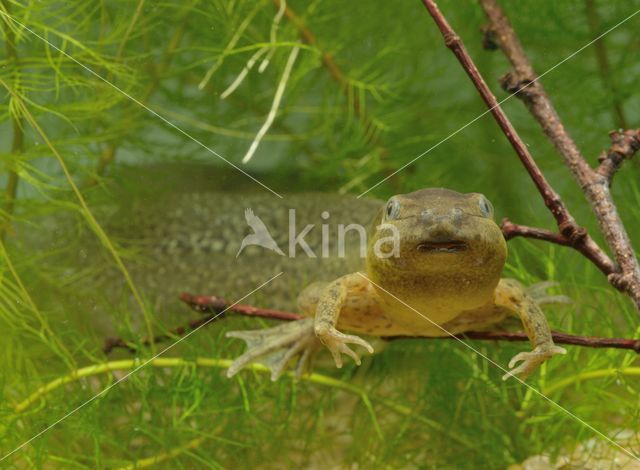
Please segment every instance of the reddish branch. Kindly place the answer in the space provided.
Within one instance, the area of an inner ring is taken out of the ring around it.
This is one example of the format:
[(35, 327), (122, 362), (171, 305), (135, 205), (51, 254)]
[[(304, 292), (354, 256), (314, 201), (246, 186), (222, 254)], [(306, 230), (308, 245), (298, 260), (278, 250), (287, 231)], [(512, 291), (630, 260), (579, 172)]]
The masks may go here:
[[(182, 326), (174, 329), (167, 335), (158, 335), (153, 338), (153, 343), (157, 343), (165, 341), (173, 337), (181, 336), (188, 332), (198, 328), (206, 324), (213, 324), (214, 322), (225, 318), (227, 312), (239, 313), (246, 316), (259, 317), (278, 320), (291, 321), (301, 319), (302, 316), (294, 313), (286, 312), (273, 309), (265, 309), (243, 304), (234, 304), (223, 298), (215, 296), (197, 296), (186, 293), (182, 293), (179, 298), (193, 309), (201, 313), (210, 314), (200, 319), (190, 321), (186, 326)], [(137, 349), (134, 343), (130, 343), (119, 337), (110, 337), (105, 339), (103, 350), (106, 354), (117, 348), (126, 349), (134, 353)], [(151, 342), (147, 339), (142, 341), (142, 346), (148, 346)]]
[[(592, 249), (589, 244), (576, 244), (570, 239), (561, 233), (553, 232), (545, 229), (512, 223), (509, 219), (505, 218), (502, 222), (501, 227), (504, 235), (507, 240), (518, 237), (532, 238), (574, 248), (580, 252), (602, 271), (607, 276), (618, 273), (619, 269), (611, 259), (600, 249)], [(602, 153), (599, 159), (600, 165), (596, 171), (610, 180), (625, 159), (631, 158), (635, 152), (640, 149), (640, 130), (628, 130), (622, 132), (614, 131), (610, 133), (612, 145), (608, 151)]]
[(195, 296), (188, 293), (182, 293), (179, 298), (196, 311), (204, 313), (216, 313), (229, 311), (250, 316), (289, 321), (302, 319), (302, 315), (273, 309), (265, 309), (244, 304), (234, 304), (223, 298), (215, 296)]
[(479, 0), (490, 20), (490, 26), (486, 31), (489, 45), (498, 44), (515, 68), (501, 80), (505, 89), (523, 99), (546, 133), (563, 156), (573, 175), (578, 180), (594, 210), (606, 240), (616, 256), (617, 267), (584, 229), (577, 224), (558, 195), (547, 181), (480, 74), (460, 39), (432, 0), (422, 0), (442, 34), (446, 45), (455, 55), (479, 92), (500, 127), (512, 145), (555, 219), (559, 230), (558, 234), (552, 234), (545, 230), (507, 224), (507, 236), (528, 236), (549, 241), (574, 248), (596, 264), (608, 277), (611, 284), (630, 295), (640, 310), (640, 270), (628, 237), (611, 198), (609, 191), (611, 178), (624, 159), (630, 158), (637, 149), (638, 130), (612, 134), (615, 150), (610, 150), (602, 159), (602, 173), (591, 169), (567, 133), (523, 51), (519, 41), (505, 16), (495, 0)]
[[(640, 340), (619, 338), (609, 338), (573, 335), (559, 332), (552, 332), (554, 343), (594, 348), (610, 348), (632, 350), (640, 355)], [(500, 340), (512, 342), (530, 341), (525, 333), (521, 332), (476, 332), (472, 331), (459, 335), (436, 338), (420, 337), (411, 337), (417, 339), (462, 339), (485, 340)]]
[[(515, 93), (523, 101), (549, 139), (553, 143), (583, 191), (595, 214), (604, 237), (616, 260), (616, 265), (613, 270), (607, 273), (611, 284), (631, 297), (640, 310), (640, 270), (636, 256), (628, 235), (620, 218), (610, 192), (611, 181), (615, 172), (619, 169), (623, 161), (632, 157), (639, 148), (640, 129), (611, 133), (612, 147), (600, 159), (600, 166), (594, 170), (583, 156), (564, 126), (537, 76), (518, 39), (510, 23), (496, 0), (479, 0), (489, 20), (489, 38), (500, 48), (511, 63), (514, 69), (500, 80), (505, 91)], [(585, 237), (582, 241), (572, 242), (572, 246), (584, 254), (602, 250)], [(562, 226), (558, 225), (562, 234), (567, 235)], [(588, 242), (590, 246), (579, 246)], [(605, 253), (598, 253), (600, 259)], [(593, 260), (595, 255), (588, 258)]]
[[(547, 241), (576, 249), (593, 262), (608, 278), (612, 285), (628, 293), (640, 309), (640, 272), (634, 252), (617, 212), (609, 191), (612, 178), (625, 160), (631, 158), (640, 148), (640, 129), (611, 133), (612, 147), (599, 158), (600, 166), (595, 170), (590, 167), (566, 131), (526, 57), (514, 32), (495, 0), (479, 0), (491, 22), (487, 32), (487, 44), (499, 46), (511, 61), (514, 70), (502, 79), (503, 88), (518, 95), (526, 104), (563, 157), (574, 176), (580, 184), (593, 208), (609, 246), (615, 255), (618, 266), (602, 251), (582, 227), (578, 226), (558, 195), (547, 181), (523, 142), (500, 107), (466, 50), (463, 44), (433, 1), (422, 0), (439, 28), (447, 46), (455, 54), (518, 155), (557, 222), (559, 233), (537, 228), (514, 224), (505, 218), (501, 226), (506, 239), (520, 236)], [(194, 329), (223, 317), (227, 311), (250, 316), (290, 321), (303, 318), (298, 314), (240, 304), (232, 304), (220, 297), (182, 294), (180, 298), (194, 309), (209, 315), (172, 331), (172, 335), (182, 335), (189, 329)], [(628, 349), (640, 354), (640, 340), (631, 339), (578, 336), (554, 332), (553, 337), (556, 343), (598, 348)], [(528, 341), (526, 334), (503, 332), (468, 332), (456, 338), (483, 340)], [(299, 29), (304, 40), (313, 45), (316, 40), (289, 8), (285, 14)], [(135, 347), (119, 338), (109, 338), (105, 344), (105, 353), (122, 346), (134, 352)], [(337, 82), (343, 80), (330, 55), (323, 53), (323, 62)], [(166, 340), (170, 335), (155, 337), (154, 342)], [(419, 339), (452, 339), (449, 337)]]
[(608, 256), (601, 250), (590, 249), (584, 245), (576, 245), (572, 240), (560, 233), (550, 231), (545, 229), (512, 223), (508, 218), (504, 218), (501, 224), (501, 228), (506, 241), (516, 237), (523, 237), (541, 240), (577, 249), (607, 276), (616, 271), (616, 266)]
[(504, 236), (507, 241), (517, 236), (546, 241), (564, 246), (571, 246), (571, 241), (559, 233), (553, 232), (545, 229), (517, 224), (512, 223), (508, 218), (504, 218), (502, 221), (500, 226)]
[(443, 35), (445, 44), (455, 55), (470, 78), (498, 124), (515, 150), (543, 198), (545, 203), (555, 218), (559, 226), (563, 227), (563, 233), (569, 237), (579, 229), (574, 220), (564, 205), (560, 197), (547, 181), (528, 150), (526, 145), (519, 136), (481, 75), (467, 51), (462, 41), (449, 24), (438, 8), (434, 1), (428, 0), (422, 0)]
[[(223, 318), (227, 312), (238, 313), (247, 316), (279, 320), (292, 321), (302, 319), (302, 315), (278, 310), (266, 309), (244, 304), (234, 304), (220, 297), (214, 296), (198, 296), (184, 293), (179, 297), (194, 310), (208, 315), (200, 319), (189, 322), (187, 327), (176, 328), (171, 335), (158, 336), (154, 338), (154, 342), (159, 342), (167, 340), (172, 336), (180, 336), (191, 330), (206, 324), (212, 324), (217, 320)], [(555, 343), (595, 348), (611, 348), (632, 350), (640, 354), (640, 340), (619, 338), (608, 338), (572, 335), (553, 331), (552, 335)], [(387, 337), (383, 339), (390, 340), (407, 339), (411, 338), (427, 340), (450, 339), (497, 340), (525, 342), (530, 340), (523, 332), (468, 332), (460, 335), (441, 337)], [(119, 338), (108, 338), (105, 342), (103, 349), (106, 354), (117, 348), (124, 348), (132, 352), (136, 351), (135, 346)], [(148, 341), (142, 343), (147, 346)]]

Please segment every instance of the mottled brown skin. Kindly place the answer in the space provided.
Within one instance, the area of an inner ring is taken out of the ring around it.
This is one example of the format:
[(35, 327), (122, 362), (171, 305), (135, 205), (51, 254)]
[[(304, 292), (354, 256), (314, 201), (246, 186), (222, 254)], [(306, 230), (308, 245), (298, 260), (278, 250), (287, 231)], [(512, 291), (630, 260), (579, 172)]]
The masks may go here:
[[(556, 354), (564, 354), (565, 350), (554, 345), (546, 319), (539, 306), (546, 298), (536, 298), (515, 280), (500, 278), (507, 255), (506, 243), (493, 217), (493, 209), (484, 196), (476, 193), (462, 194), (446, 189), (424, 189), (410, 194), (393, 196), (376, 216), (370, 231), (365, 273), (359, 272), (343, 276), (328, 284), (316, 283), (306, 288), (299, 297), (299, 307), (310, 319), (289, 328), (294, 332), (294, 347), (313, 334), (331, 351), (337, 367), (342, 365), (341, 353), (349, 355), (359, 364), (360, 358), (347, 344), (359, 345), (373, 353), (372, 345), (358, 336), (343, 334), (341, 330), (373, 336), (443, 336), (484, 329), (514, 315), (519, 317), (533, 346), (533, 351), (516, 355), (509, 364), (510, 369), (518, 362), (523, 362), (503, 377), (514, 375), (525, 378), (547, 359)], [(276, 379), (285, 365), (273, 344), (283, 344), (281, 339), (268, 339), (263, 332), (234, 332), (230, 336), (241, 337), (249, 342), (246, 335), (261, 335), (259, 344), (237, 360), (229, 371), (230, 376), (249, 362), (265, 354), (281, 360), (273, 368)], [(389, 238), (395, 233), (396, 239)]]

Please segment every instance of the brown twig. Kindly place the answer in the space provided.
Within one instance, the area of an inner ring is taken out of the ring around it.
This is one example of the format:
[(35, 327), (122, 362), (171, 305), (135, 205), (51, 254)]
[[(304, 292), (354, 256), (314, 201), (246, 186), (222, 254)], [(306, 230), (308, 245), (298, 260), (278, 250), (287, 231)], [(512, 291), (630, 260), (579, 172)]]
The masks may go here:
[[(588, 234), (586, 230), (578, 225), (565, 206), (560, 197), (547, 181), (528, 150), (526, 145), (519, 136), (476, 67), (463, 44), (440, 11), (434, 1), (428, 0), (422, 1), (436, 23), (442, 34), (446, 45), (456, 56), (488, 107), (491, 113), (513, 147), (543, 198), (546, 205), (554, 217), (559, 229), (559, 236), (552, 238), (557, 242), (561, 240), (563, 245), (570, 246), (581, 252), (590, 260), (599, 260), (598, 268), (607, 268), (607, 275), (613, 275), (614, 265)], [(521, 88), (515, 91), (521, 91), (535, 85), (533, 78), (529, 81), (524, 81), (519, 84)], [(489, 37), (493, 41), (497, 40), (492, 33)], [(510, 235), (515, 237), (515, 231)]]
[[(154, 337), (153, 344), (165, 341), (173, 337), (184, 335), (186, 332), (225, 318), (227, 312), (239, 313), (246, 316), (259, 317), (278, 320), (291, 321), (304, 318), (298, 314), (272, 309), (265, 309), (243, 304), (235, 304), (223, 298), (215, 296), (197, 296), (187, 293), (182, 293), (179, 298), (195, 311), (208, 315), (203, 318), (191, 321), (185, 326), (178, 327), (170, 331), (169, 335), (159, 335)], [(126, 349), (131, 352), (136, 352), (136, 347), (132, 342), (128, 342), (121, 338), (115, 337), (109, 337), (104, 340), (103, 351), (106, 355), (114, 349), (119, 348)], [(146, 339), (142, 341), (142, 345), (146, 346), (152, 343)]]
[(515, 224), (507, 218), (503, 218), (500, 227), (504, 236), (507, 241), (519, 236), (520, 237), (530, 238), (545, 241), (564, 246), (571, 246), (571, 241), (559, 233), (540, 228), (527, 226), (519, 224)]
[[(174, 329), (171, 335), (154, 336), (154, 343), (164, 341), (172, 337), (184, 335), (186, 332), (207, 324), (211, 324), (224, 317), (227, 312), (238, 313), (247, 316), (288, 321), (294, 321), (304, 318), (301, 314), (271, 309), (266, 309), (244, 304), (233, 304), (223, 298), (215, 296), (199, 296), (183, 293), (179, 297), (193, 309), (201, 313), (207, 313), (205, 317), (189, 322), (187, 326)], [(640, 354), (640, 340), (620, 338), (609, 338), (573, 335), (554, 331), (552, 335), (555, 343), (595, 348), (611, 348), (631, 350)], [(458, 339), (520, 341), (525, 342), (530, 340), (526, 334), (521, 332), (475, 332), (471, 331), (460, 335), (440, 337), (413, 337), (399, 336), (382, 338), (386, 340), (411, 339), (432, 340), (441, 339)], [(103, 350), (107, 354), (116, 348), (123, 348), (133, 352), (137, 351), (134, 346), (120, 338), (106, 338)], [(144, 340), (143, 344), (148, 346), (149, 342)]]
[[(632, 350), (640, 355), (640, 340), (620, 338), (608, 338), (588, 336), (581, 336), (558, 332), (552, 332), (554, 343), (594, 348), (608, 348)], [(496, 332), (473, 331), (453, 336), (439, 337), (403, 337), (385, 338), (388, 339), (461, 339), (484, 340), (497, 340), (513, 342), (525, 342), (530, 340), (524, 332)]]
[[(627, 149), (620, 153), (615, 150), (608, 152), (597, 171), (591, 168), (566, 130), (530, 63), (510, 23), (496, 0), (479, 0), (489, 20), (491, 36), (512, 64), (513, 70), (501, 79), (502, 85), (505, 90), (516, 93), (538, 122), (549, 139), (553, 143), (583, 191), (598, 221), (600, 229), (609, 247), (614, 254), (617, 265), (615, 271), (608, 274), (608, 280), (613, 286), (629, 295), (640, 311), (640, 268), (628, 235), (618, 213), (610, 191), (611, 178), (624, 159), (630, 158), (638, 149), (637, 142), (638, 130), (611, 134), (615, 145), (619, 139), (628, 143)], [(577, 242), (592, 244), (589, 250), (600, 250), (590, 238), (585, 237)], [(567, 236), (561, 225), (560, 232)], [(628, 144), (635, 140), (636, 144)]]
[(598, 160), (600, 164), (597, 169), (597, 173), (605, 177), (610, 185), (616, 171), (620, 168), (625, 159), (630, 159), (640, 148), (640, 128), (635, 130), (615, 131), (610, 132), (610, 136), (612, 144), (608, 151), (602, 153)]
[(568, 236), (578, 229), (573, 218), (569, 213), (560, 197), (547, 181), (528, 150), (526, 145), (522, 140), (499, 105), (497, 100), (480, 74), (459, 36), (455, 33), (433, 0), (422, 0), (424, 4), (443, 35), (445, 44), (454, 54), (480, 94), (483, 100), (489, 108), (491, 113), (513, 147), (544, 199), (545, 203), (555, 218), (559, 226), (563, 228), (562, 232)]
[(272, 309), (266, 309), (238, 303), (233, 303), (223, 298), (215, 296), (197, 296), (187, 293), (182, 293), (179, 298), (196, 311), (203, 313), (219, 313), (223, 311), (230, 311), (248, 316), (260, 317), (265, 318), (289, 321), (302, 319), (303, 315)]
[(506, 240), (518, 237), (530, 238), (550, 242), (556, 244), (573, 248), (579, 251), (606, 275), (613, 273), (616, 269), (615, 265), (608, 256), (606, 256), (602, 250), (595, 250), (589, 249), (588, 245), (582, 244), (576, 245), (568, 238), (560, 233), (550, 231), (545, 229), (512, 223), (508, 218), (503, 218), (501, 225), (501, 229)]
[[(616, 256), (617, 264), (614, 271), (606, 272), (609, 282), (616, 288), (629, 294), (640, 310), (640, 270), (628, 237), (612, 201), (607, 178), (592, 170), (581, 155), (575, 144), (568, 135), (525, 55), (519, 41), (495, 0), (479, 0), (490, 19), (490, 26), (485, 31), (485, 37), (490, 37), (492, 43), (496, 42), (512, 62), (514, 70), (503, 78), (502, 83), (504, 88), (522, 98), (562, 155), (574, 176), (580, 183), (597, 216), (601, 228), (610, 247)], [(456, 56), (470, 78), (523, 163), (556, 221), (561, 235), (570, 242), (570, 246), (587, 255), (590, 260), (598, 259), (607, 260), (607, 256), (581, 226), (577, 225), (560, 198), (545, 179), (525, 146), (484, 81), (462, 43), (433, 0), (422, 0), (442, 34), (446, 44)]]
[[(543, 198), (545, 203), (555, 218), (560, 232), (557, 236), (551, 238), (557, 243), (572, 247), (581, 252), (591, 260), (600, 260), (598, 266), (608, 268), (606, 274), (611, 275), (614, 271), (614, 265), (591, 238), (583, 227), (578, 226), (559, 196), (547, 181), (528, 150), (526, 145), (515, 130), (473, 62), (462, 42), (440, 11), (434, 1), (428, 0), (422, 1), (436, 23), (442, 34), (446, 45), (456, 56), (490, 110), (495, 119), (512, 145), (535, 184)], [(521, 70), (522, 76), (530, 76), (530, 80), (522, 80), (515, 91), (520, 92), (538, 84), (534, 80), (533, 74), (525, 70)], [(498, 41), (502, 45), (502, 38), (497, 38), (494, 31), (486, 37), (491, 37), (491, 42)], [(511, 236), (517, 235), (512, 231)]]

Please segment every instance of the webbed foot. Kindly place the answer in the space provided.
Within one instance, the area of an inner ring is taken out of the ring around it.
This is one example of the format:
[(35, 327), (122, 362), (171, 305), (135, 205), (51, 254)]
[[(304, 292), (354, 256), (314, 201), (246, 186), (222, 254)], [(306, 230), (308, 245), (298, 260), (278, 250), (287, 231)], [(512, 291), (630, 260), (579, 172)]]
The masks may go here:
[(297, 356), (296, 375), (298, 379), (308, 367), (314, 353), (318, 348), (320, 344), (314, 332), (313, 319), (305, 319), (291, 322), (275, 327), (266, 329), (242, 331), (232, 331), (227, 333), (226, 337), (238, 338), (244, 340), (247, 344), (248, 350), (236, 359), (227, 370), (227, 377), (231, 377), (248, 364), (257, 361), (267, 366), (271, 371), (271, 378), (274, 382), (280, 377), (290, 360)]
[[(560, 354), (564, 355), (568, 352), (563, 348), (552, 344), (536, 346), (533, 351), (527, 352), (522, 352), (515, 355), (510, 361), (508, 366), (511, 370), (507, 373), (503, 375), (502, 379), (505, 380), (512, 376), (516, 376), (522, 380), (524, 380), (533, 372), (545, 361), (555, 355)], [(517, 363), (523, 361), (519, 366), (515, 367)]]
[(341, 368), (343, 364), (341, 354), (343, 353), (351, 357), (357, 365), (362, 364), (359, 355), (350, 348), (347, 344), (353, 344), (361, 346), (372, 354), (374, 351), (373, 347), (368, 342), (357, 336), (353, 335), (349, 335), (342, 333), (333, 327), (321, 326), (316, 326), (315, 333), (320, 341), (328, 348), (332, 355), (337, 368)]

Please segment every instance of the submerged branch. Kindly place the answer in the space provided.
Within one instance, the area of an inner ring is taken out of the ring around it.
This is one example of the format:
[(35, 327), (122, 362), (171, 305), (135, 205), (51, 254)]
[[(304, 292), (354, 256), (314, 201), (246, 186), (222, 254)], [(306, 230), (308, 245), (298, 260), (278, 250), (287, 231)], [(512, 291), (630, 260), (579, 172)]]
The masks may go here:
[(501, 225), (501, 229), (506, 240), (509, 240), (516, 237), (521, 237), (541, 240), (564, 246), (571, 247), (579, 252), (587, 258), (607, 276), (615, 272), (616, 266), (608, 256), (601, 250), (597, 249), (597, 246), (587, 243), (576, 243), (579, 239), (571, 239), (560, 233), (550, 231), (545, 229), (512, 223), (508, 218), (503, 218)]
[(616, 131), (609, 132), (612, 143), (611, 147), (598, 158), (600, 164), (597, 169), (597, 173), (605, 177), (610, 185), (614, 175), (620, 168), (624, 160), (632, 158), (637, 151), (640, 150), (640, 129), (632, 129), (634, 130)]
[[(194, 310), (208, 315), (200, 319), (189, 322), (187, 326), (179, 327), (171, 331), (171, 335), (156, 336), (152, 341), (155, 343), (182, 335), (205, 324), (213, 324), (217, 320), (224, 318), (230, 312), (252, 317), (257, 317), (276, 320), (291, 321), (303, 319), (303, 315), (279, 310), (267, 309), (245, 304), (235, 304), (221, 297), (215, 296), (197, 296), (183, 292), (180, 296), (181, 300)], [(552, 336), (556, 344), (564, 344), (595, 348), (610, 348), (632, 350), (640, 355), (640, 339), (610, 338), (573, 335), (560, 332), (552, 332)], [(507, 332), (471, 331), (463, 334), (440, 337), (413, 337), (399, 336), (382, 338), (388, 341), (402, 339), (435, 340), (449, 339), (500, 340), (514, 342), (527, 342), (530, 338), (523, 332)], [(107, 338), (102, 349), (107, 354), (117, 348), (123, 348), (136, 353), (136, 347), (121, 338)], [(148, 340), (143, 340), (142, 345), (150, 345)]]
[(454, 31), (438, 8), (435, 2), (431, 0), (422, 0), (424, 4), (441, 32), (446, 46), (452, 51), (475, 86), (489, 110), (516, 152), (543, 198), (546, 205), (553, 215), (562, 231), (567, 235), (579, 229), (557, 192), (550, 185), (541, 171), (524, 143), (502, 109), (472, 60), (459, 36)]
[[(512, 145), (555, 219), (559, 230), (559, 236), (536, 237), (573, 247), (595, 263), (606, 274), (610, 284), (629, 295), (640, 311), (640, 269), (628, 236), (620, 219), (610, 193), (610, 180), (590, 167), (565, 129), (525, 54), (521, 45), (508, 20), (495, 0), (479, 0), (491, 23), (485, 30), (485, 42), (491, 46), (499, 46), (512, 63), (514, 69), (502, 79), (503, 88), (522, 99), (560, 153), (584, 192), (596, 215), (602, 232), (617, 261), (617, 266), (610, 262), (608, 257), (583, 228), (576, 223), (559, 196), (549, 184), (487, 85), (461, 41), (433, 0), (422, 0), (442, 34), (446, 45), (455, 55), (485, 102), (505, 135)], [(622, 141), (627, 144), (621, 152), (610, 152), (611, 157), (602, 159), (611, 176), (625, 158), (629, 158), (637, 149), (633, 139), (622, 137)], [(637, 131), (627, 131), (634, 135)]]
[[(552, 336), (555, 344), (561, 344), (595, 348), (610, 348), (631, 350), (640, 355), (640, 340), (628, 338), (611, 338), (573, 335), (565, 333), (552, 331)], [(529, 341), (528, 336), (523, 332), (497, 332), (471, 331), (462, 334), (437, 338), (421, 337), (404, 337), (403, 339), (462, 339), (485, 340), (499, 340), (513, 342)], [(395, 338), (384, 338), (387, 339), (401, 339), (399, 336)]]
[(268, 309), (242, 304), (238, 304), (231, 306), (233, 303), (219, 296), (197, 296), (187, 293), (182, 293), (179, 298), (194, 310), (203, 313), (220, 313), (226, 309), (233, 312), (240, 313), (247, 316), (252, 316), (279, 320), (290, 321), (302, 319), (303, 315), (272, 309)]
[[(215, 322), (224, 318), (228, 312), (233, 312), (248, 316), (259, 317), (278, 320), (292, 321), (302, 319), (302, 315), (271, 309), (264, 309), (244, 304), (231, 305), (234, 303), (223, 298), (215, 296), (196, 296), (186, 293), (182, 293), (179, 298), (194, 310), (204, 314), (211, 314), (195, 320), (189, 321), (186, 325), (175, 328), (165, 335), (156, 335), (151, 342), (147, 338), (141, 342), (142, 346), (147, 346), (181, 336), (206, 324)], [(133, 353), (137, 350), (133, 342), (128, 342), (119, 337), (107, 337), (102, 348), (104, 353), (108, 354), (115, 349), (126, 349)]]
[[(635, 303), (636, 308), (640, 311), (640, 268), (633, 248), (610, 191), (611, 178), (624, 160), (630, 158), (638, 149), (638, 130), (611, 134), (614, 145), (601, 161), (601, 167), (595, 170), (590, 166), (567, 131), (536, 74), (509, 21), (496, 0), (479, 0), (489, 20), (489, 35), (494, 43), (501, 49), (513, 66), (513, 70), (504, 76), (501, 81), (504, 89), (522, 100), (560, 154), (584, 193), (595, 215), (608, 246), (614, 254), (617, 264), (615, 271), (607, 274), (608, 280), (613, 286), (629, 295)], [(571, 239), (571, 234), (559, 223), (560, 232)], [(592, 243), (591, 239), (586, 235), (581, 243)], [(591, 247), (597, 249), (595, 243)]]

